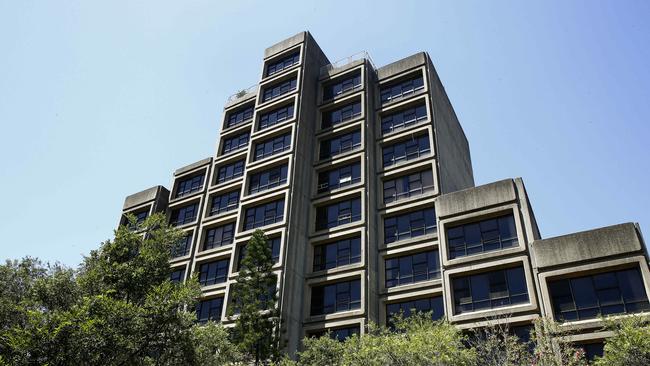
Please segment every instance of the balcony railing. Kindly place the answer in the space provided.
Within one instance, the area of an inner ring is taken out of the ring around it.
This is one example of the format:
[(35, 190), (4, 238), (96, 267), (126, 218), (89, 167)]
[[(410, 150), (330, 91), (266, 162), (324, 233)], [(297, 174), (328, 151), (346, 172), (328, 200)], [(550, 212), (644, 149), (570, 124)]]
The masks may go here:
[(320, 72), (321, 75), (327, 74), (331, 70), (342, 67), (353, 62), (364, 59), (368, 61), (375, 70), (376, 68), (370, 56), (367, 51), (362, 51), (357, 53), (339, 60), (330, 64), (321, 67)]
[(258, 84), (256, 84), (241, 90), (236, 93), (229, 96), (226, 102), (226, 104), (228, 104), (244, 97), (248, 95), (254, 94), (257, 92)]

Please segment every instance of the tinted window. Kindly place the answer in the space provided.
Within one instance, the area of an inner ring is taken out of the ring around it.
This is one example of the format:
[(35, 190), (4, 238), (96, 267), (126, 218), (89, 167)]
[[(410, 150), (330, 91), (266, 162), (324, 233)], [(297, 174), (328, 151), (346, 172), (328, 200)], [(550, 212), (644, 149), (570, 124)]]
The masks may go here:
[(229, 223), (224, 225), (207, 229), (205, 233), (205, 238), (203, 244), (202, 250), (207, 250), (219, 247), (226, 245), (232, 244), (233, 240), (234, 232), (234, 223)]
[(188, 232), (176, 245), (172, 247), (171, 254), (172, 258), (180, 257), (188, 255), (191, 247), (193, 232)]
[[(280, 258), (280, 249), (281, 241), (280, 237), (268, 239), (267, 243), (271, 249), (271, 253), (272, 259), (274, 263), (278, 263)], [(247, 243), (241, 246), (238, 254), (237, 267), (238, 271), (241, 267), (242, 261), (246, 254), (247, 250)]]
[(634, 268), (568, 279), (563, 279), (549, 282), (549, 290), (552, 300), (555, 318), (559, 321), (569, 321), (595, 318), (612, 314), (625, 313), (635, 313), (649, 310), (650, 307), (641, 275), (638, 268)]
[(222, 183), (242, 176), (244, 171), (244, 162), (245, 161), (241, 160), (230, 164), (219, 167), (217, 177), (217, 183)]
[(287, 175), (288, 165), (281, 165), (283, 166), (274, 167), (270, 169), (254, 174), (250, 175), (249, 188), (249, 194), (260, 192), (285, 184), (287, 181)]
[(333, 110), (329, 111), (323, 113), (322, 118), (321, 128), (327, 128), (355, 118), (361, 115), (361, 102), (355, 102)]
[(239, 203), (239, 199), (240, 191), (231, 191), (233, 192), (228, 192), (221, 195), (215, 196), (212, 197), (209, 215), (211, 216), (230, 211), (237, 209)]
[(352, 280), (343, 282), (313, 287), (311, 295), (311, 306), (310, 315), (321, 315), (356, 309), (360, 308), (361, 289), (360, 288), (360, 280)]
[(409, 126), (426, 119), (427, 115), (426, 107), (424, 104), (419, 106), (399, 111), (398, 112), (382, 116), (381, 121), (382, 129), (382, 133), (385, 134), (403, 129)]
[(337, 96), (360, 87), (361, 85), (361, 72), (357, 71), (350, 75), (346, 75), (340, 80), (333, 83), (327, 84), (324, 88), (324, 93), (323, 100), (329, 100)]
[(280, 96), (288, 93), (296, 89), (297, 81), (296, 79), (291, 79), (286, 81), (270, 86), (264, 89), (262, 99), (263, 102), (276, 98)]
[(381, 88), (380, 94), (381, 102), (382, 104), (387, 103), (394, 100), (398, 100), (408, 96), (424, 88), (423, 77), (419, 76), (411, 79), (390, 84), (386, 86)]
[(414, 173), (383, 182), (383, 191), (384, 203), (388, 203), (415, 196), (421, 195), (425, 193), (433, 191), (434, 187), (433, 178), (433, 174), (431, 170), (428, 170)]
[(347, 327), (330, 329), (311, 333), (309, 337), (314, 337), (319, 338), (329, 333), (330, 338), (336, 340), (343, 341), (355, 335), (360, 334), (360, 326), (350, 326), (352, 327)]
[(361, 202), (360, 198), (355, 198), (357, 199), (348, 200), (317, 208), (316, 217), (316, 229), (321, 230), (338, 226), (352, 222), (357, 221), (361, 219)]
[(298, 50), (296, 52), (272, 62), (267, 65), (266, 76), (271, 76), (299, 63), (300, 58)]
[(197, 313), (197, 319), (199, 323), (205, 323), (210, 320), (220, 322), (224, 297), (218, 297), (212, 299), (200, 301), (197, 305), (196, 311)]
[(246, 215), (244, 221), (244, 229), (247, 230), (256, 228), (282, 221), (283, 220), (284, 206), (284, 199), (246, 209)]
[(176, 270), (172, 272), (171, 273), (170, 277), (170, 281), (175, 283), (179, 283), (183, 282), (185, 273), (185, 269), (184, 268), (182, 269)]
[(412, 300), (388, 304), (386, 306), (386, 323), (392, 326), (392, 318), (397, 315), (401, 314), (403, 318), (407, 318), (416, 313), (424, 313), (431, 312), (431, 316), (434, 321), (444, 317), (444, 308), (442, 295), (434, 297)]
[(172, 211), (171, 216), (170, 223), (173, 225), (179, 225), (186, 224), (192, 222), (197, 219), (198, 209), (198, 203), (194, 203), (180, 208)]
[(351, 185), (360, 182), (361, 178), (361, 165), (358, 161), (357, 163), (352, 164), (319, 173), (318, 180), (318, 193), (327, 192), (331, 190)]
[(226, 154), (242, 149), (248, 145), (249, 137), (249, 133), (243, 133), (243, 134), (230, 138), (224, 139), (222, 150), (222, 154)]
[(199, 282), (202, 286), (207, 286), (211, 285), (225, 282), (227, 278), (229, 261), (228, 259), (224, 259), (211, 262), (200, 265)]
[(272, 126), (289, 119), (293, 118), (294, 114), (294, 106), (292, 105), (281, 107), (266, 113), (261, 114), (259, 120), (259, 124), (258, 129), (262, 130)]
[(250, 105), (252, 106), (245, 107), (229, 113), (227, 119), (226, 127), (229, 128), (243, 123), (253, 118), (254, 105)]
[(447, 229), (447, 239), (450, 259), (517, 246), (518, 242), (514, 218), (513, 214), (500, 217), (484, 220), (477, 222), (454, 227)]
[(361, 145), (361, 135), (360, 130), (352, 133), (343, 135), (327, 140), (321, 142), (320, 147), (320, 159), (327, 159), (345, 152), (354, 150), (358, 149)]
[(280, 136), (267, 140), (256, 145), (255, 150), (255, 160), (259, 160), (267, 157), (281, 153), (290, 149), (291, 147), (291, 133), (284, 135)]
[(387, 288), (423, 281), (440, 278), (440, 268), (439, 255), (437, 250), (434, 250), (425, 252), (387, 259), (385, 261), (385, 287)]
[(204, 175), (201, 174), (179, 181), (175, 197), (177, 198), (199, 191), (203, 188)]
[(394, 216), (384, 218), (384, 239), (385, 243), (391, 243), (396, 241), (420, 236), (435, 233), (437, 225), (436, 223), (435, 210), (431, 208)]
[(424, 135), (412, 138), (408, 140), (399, 142), (392, 145), (386, 146), (383, 149), (383, 166), (386, 167), (405, 161), (412, 160), (430, 154), (430, 144), (428, 135)]
[(360, 262), (361, 260), (361, 240), (359, 236), (355, 238), (345, 239), (330, 243), (316, 246), (314, 249), (313, 271), (317, 271), (329, 269)]
[(499, 270), (456, 278), (452, 280), (452, 285), (454, 297), (454, 309), (457, 314), (523, 303), (529, 302), (523, 267), (518, 267), (505, 270)]

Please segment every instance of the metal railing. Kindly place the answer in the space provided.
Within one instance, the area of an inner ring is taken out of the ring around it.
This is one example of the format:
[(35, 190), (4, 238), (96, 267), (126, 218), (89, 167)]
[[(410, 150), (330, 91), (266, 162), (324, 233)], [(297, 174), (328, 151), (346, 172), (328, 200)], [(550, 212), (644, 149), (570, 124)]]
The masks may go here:
[(229, 96), (226, 102), (227, 103), (229, 103), (244, 97), (245, 96), (257, 92), (258, 84), (255, 84), (247, 88), (241, 90), (236, 93)]
[(368, 52), (362, 51), (357, 53), (339, 60), (327, 65), (321, 67), (320, 72), (321, 75), (327, 73), (327, 72), (359, 60), (366, 59), (371, 65), (375, 69), (376, 69), (375, 65), (370, 56)]

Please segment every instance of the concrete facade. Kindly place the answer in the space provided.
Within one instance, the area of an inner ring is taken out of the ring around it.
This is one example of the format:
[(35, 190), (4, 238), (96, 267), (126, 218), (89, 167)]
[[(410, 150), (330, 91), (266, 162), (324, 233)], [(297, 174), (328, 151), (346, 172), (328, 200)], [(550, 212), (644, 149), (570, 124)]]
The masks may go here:
[[(187, 248), (176, 252), (171, 264), (185, 279), (208, 264), (227, 260), (227, 276), (203, 287), (203, 299), (222, 299), (221, 313), (209, 317), (232, 325), (226, 314), (231, 289), (237, 278), (239, 254), (255, 228), (262, 228), (270, 239), (279, 239), (276, 268), (282, 331), (291, 355), (300, 347), (300, 338), (327, 330), (362, 333), (369, 321), (385, 325), (390, 309), (421, 305), (442, 310), (446, 319), (462, 328), (474, 328), (498, 321), (524, 327), (540, 316), (555, 317), (558, 298), (550, 294), (549, 283), (557, 287), (558, 280), (632, 268), (639, 271), (642, 285), (626, 290), (636, 297), (621, 313), (645, 311), (650, 281), (646, 251), (638, 225), (626, 224), (542, 240), (522, 179), (508, 179), (475, 187), (468, 141), (428, 54), (421, 52), (377, 69), (365, 52), (332, 64), (309, 33), (305, 31), (265, 49), (259, 85), (238, 92), (226, 101), (215, 155), (174, 171), (171, 192), (160, 185), (125, 198), (124, 213), (167, 212), (172, 222), (188, 234)], [(562, 323), (579, 330), (574, 342), (597, 342), (609, 334), (595, 332), (599, 321), (595, 318)], [(316, 294), (335, 292), (334, 310)], [(635, 276), (636, 272), (626, 272), (617, 276)]]

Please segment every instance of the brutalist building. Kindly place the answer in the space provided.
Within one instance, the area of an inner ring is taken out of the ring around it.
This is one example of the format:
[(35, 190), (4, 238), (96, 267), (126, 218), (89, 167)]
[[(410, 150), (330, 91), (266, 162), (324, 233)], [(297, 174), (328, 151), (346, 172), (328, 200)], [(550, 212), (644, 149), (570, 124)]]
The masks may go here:
[(197, 272), (204, 292), (197, 313), (200, 322), (210, 319), (233, 324), (226, 315), (244, 249), (254, 229), (262, 229), (268, 236), (277, 272), (282, 334), (286, 337), (289, 353), (298, 349), (302, 337), (329, 330), (336, 338), (362, 332), (369, 321), (385, 325), (393, 313), (426, 310), (465, 329), (507, 321), (513, 331), (524, 334), (537, 317), (549, 317), (576, 331), (570, 340), (596, 354), (609, 333), (602, 331), (600, 315), (649, 312), (650, 275), (645, 247), (638, 224), (628, 223), (542, 240), (523, 181), (518, 177), (475, 187), (468, 142), (432, 63), (427, 53), (418, 53), (379, 68), (363, 53), (332, 64), (309, 33), (303, 32), (265, 49), (260, 84), (231, 96), (225, 103), (216, 155), (175, 170), (170, 188), (157, 186), (127, 197), (123, 209), (141, 219), (155, 212), (167, 212), (170, 222), (187, 233), (186, 242), (172, 254), (173, 280), (182, 281)]

